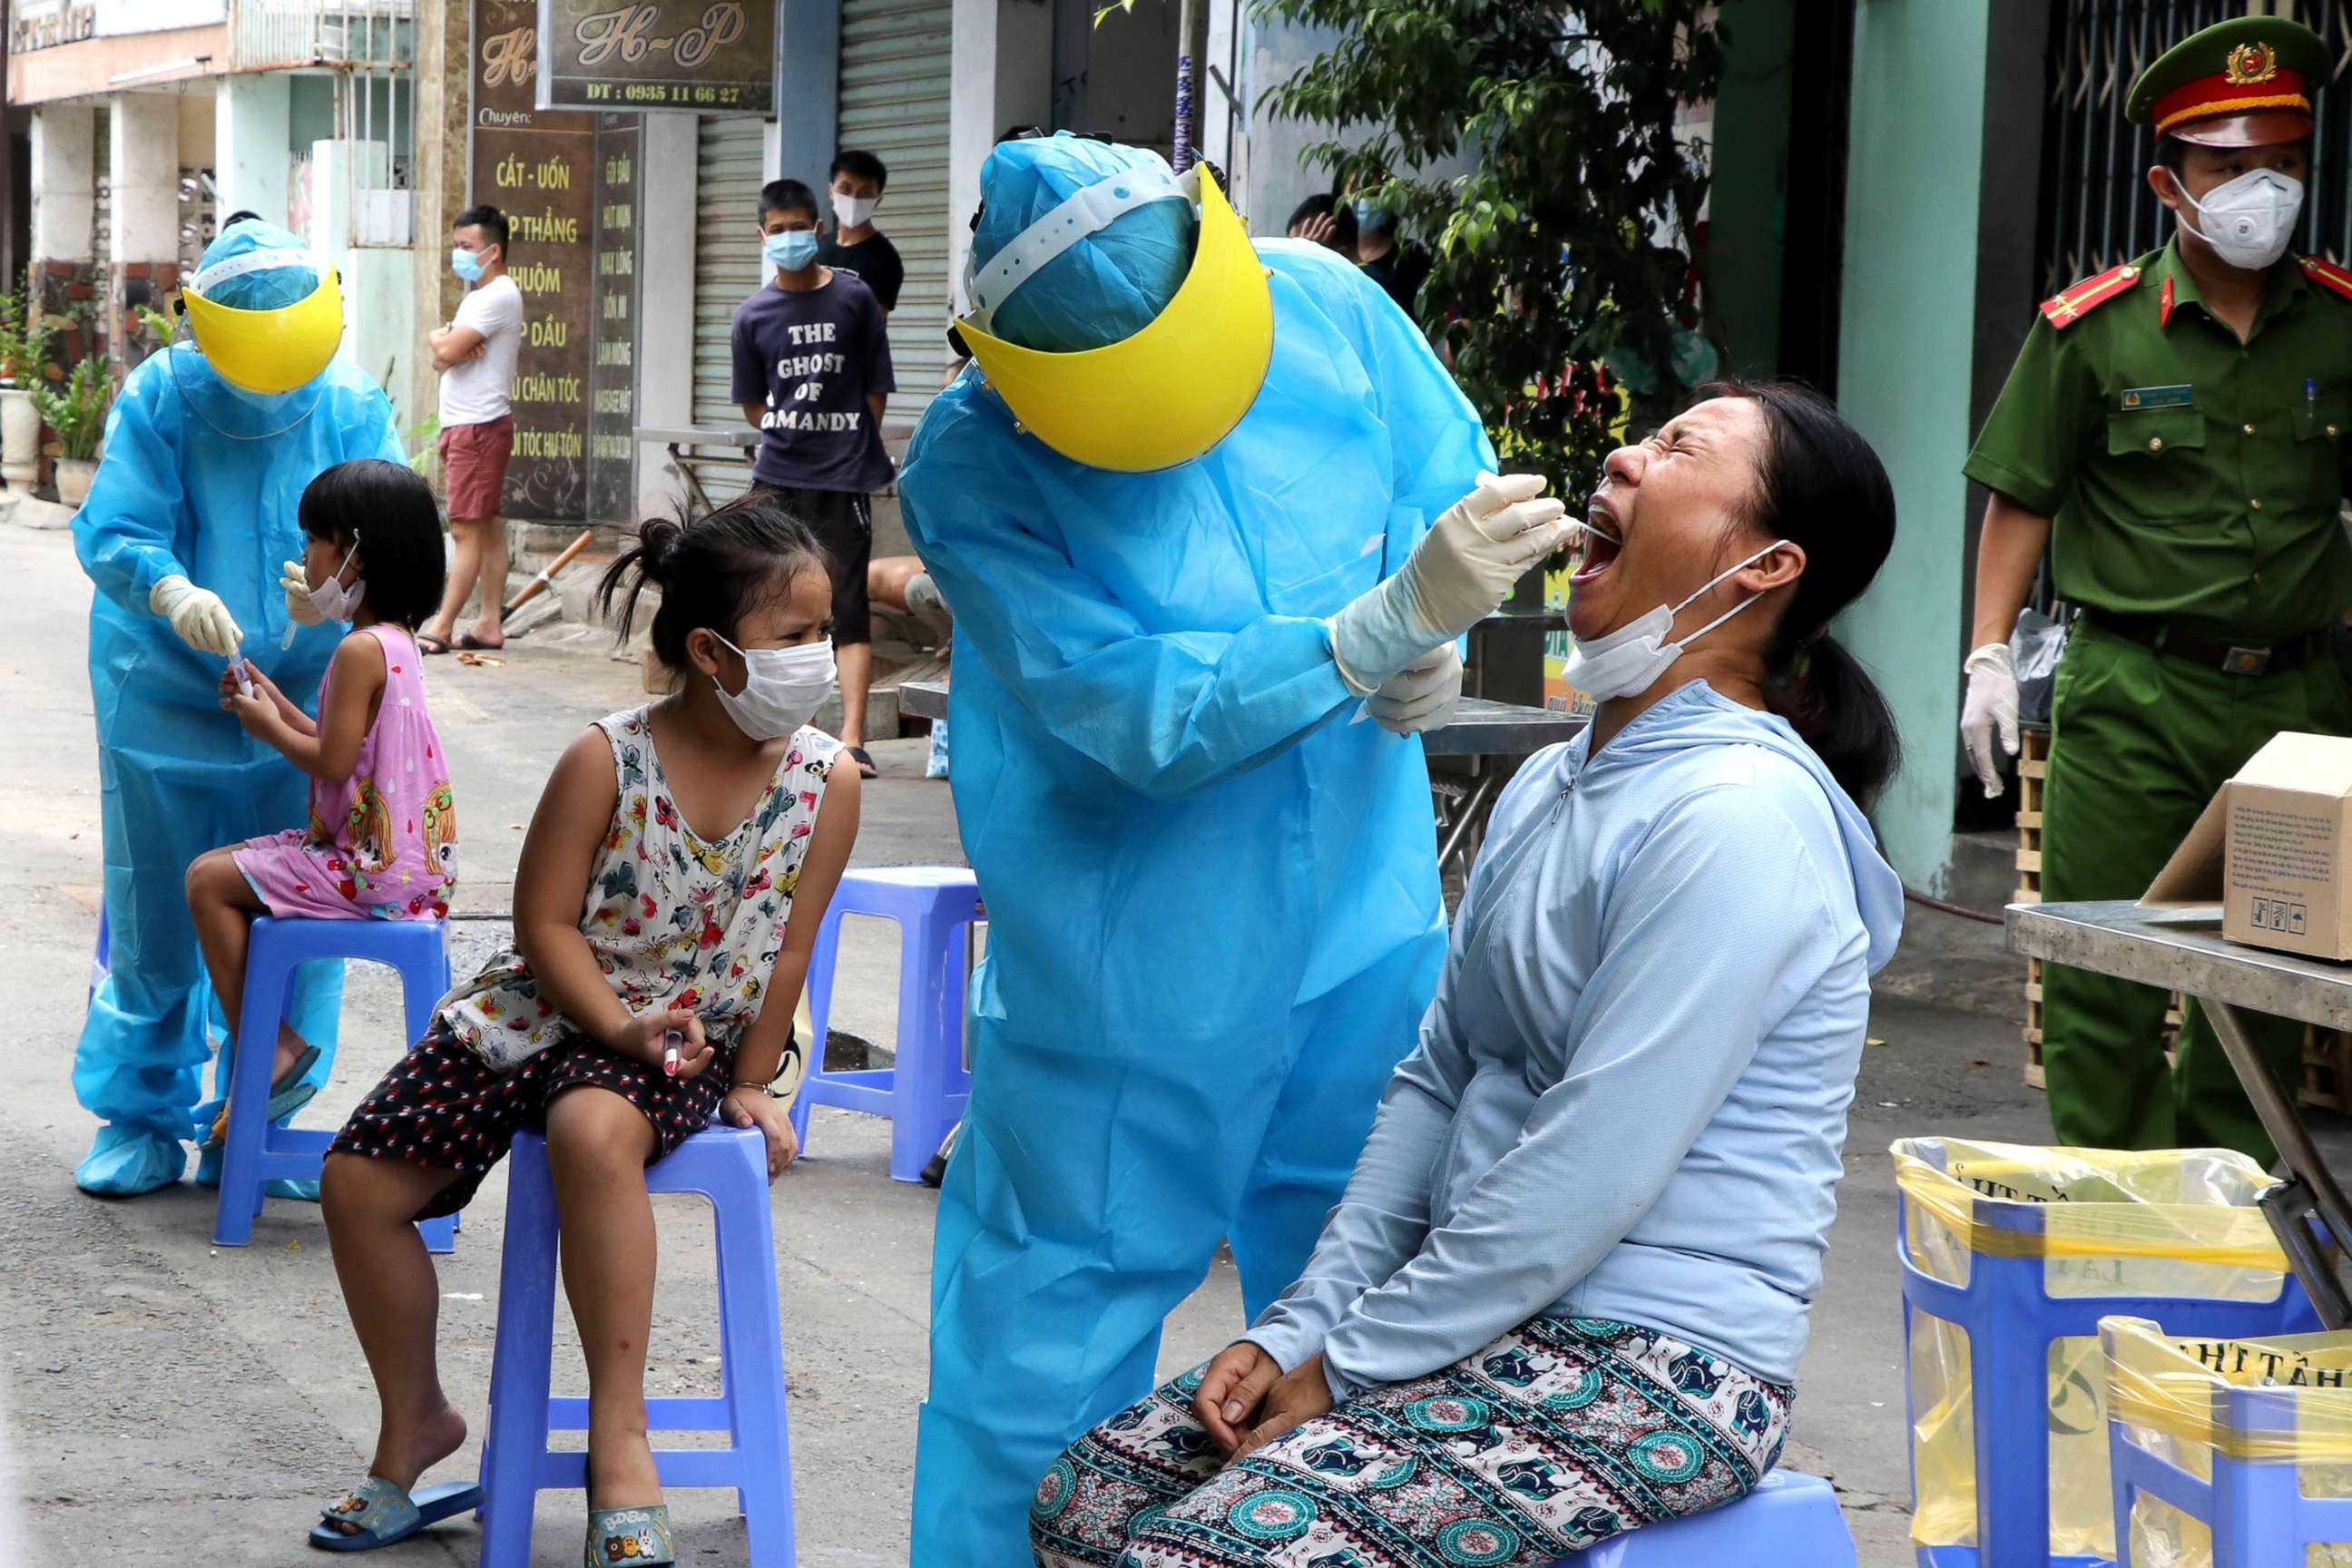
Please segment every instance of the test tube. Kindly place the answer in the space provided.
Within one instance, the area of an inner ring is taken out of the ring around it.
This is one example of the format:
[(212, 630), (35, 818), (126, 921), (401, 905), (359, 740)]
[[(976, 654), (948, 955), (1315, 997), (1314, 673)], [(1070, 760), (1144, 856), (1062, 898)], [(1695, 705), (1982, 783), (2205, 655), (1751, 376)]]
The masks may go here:
[(684, 1038), (682, 1031), (672, 1029), (664, 1032), (663, 1069), (667, 1077), (675, 1078), (679, 1073), (681, 1066), (681, 1054)]

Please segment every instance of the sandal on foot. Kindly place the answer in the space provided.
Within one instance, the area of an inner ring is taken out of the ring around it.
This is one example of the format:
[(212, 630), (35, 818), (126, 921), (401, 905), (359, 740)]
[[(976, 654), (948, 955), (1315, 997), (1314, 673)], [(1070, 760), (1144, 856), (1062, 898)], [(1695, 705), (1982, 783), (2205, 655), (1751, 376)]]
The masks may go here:
[(845, 747), (844, 752), (858, 767), (861, 777), (869, 779), (877, 776), (877, 770), (873, 759), (863, 747)]
[[(407, 1539), (427, 1526), (459, 1513), (478, 1510), (481, 1500), (480, 1488), (472, 1482), (445, 1482), (407, 1493), (383, 1478), (370, 1475), (343, 1500), (321, 1511), (321, 1521), (308, 1532), (310, 1545), (320, 1550), (347, 1552), (373, 1550)], [(339, 1525), (352, 1525), (356, 1532), (346, 1533)]]
[[(273, 1083), (266, 1119), (273, 1123), (282, 1121), (302, 1109), (316, 1096), (320, 1086), (305, 1080), (320, 1057), (320, 1048), (315, 1046), (308, 1046), (287, 1072)], [(213, 1125), (203, 1147), (208, 1149), (225, 1144), (228, 1114), (226, 1105)]]
[(666, 1503), (648, 1506), (590, 1510), (583, 1561), (585, 1568), (659, 1568), (676, 1563), (669, 1517)]
[(500, 650), (506, 646), (503, 635), (498, 641), (488, 641), (481, 638), (472, 632), (460, 635), (457, 645), (460, 648), (470, 651), (483, 651), (493, 652)]
[(449, 654), (452, 646), (448, 640), (430, 633), (418, 633), (414, 639), (421, 653), (426, 656), (438, 656)]

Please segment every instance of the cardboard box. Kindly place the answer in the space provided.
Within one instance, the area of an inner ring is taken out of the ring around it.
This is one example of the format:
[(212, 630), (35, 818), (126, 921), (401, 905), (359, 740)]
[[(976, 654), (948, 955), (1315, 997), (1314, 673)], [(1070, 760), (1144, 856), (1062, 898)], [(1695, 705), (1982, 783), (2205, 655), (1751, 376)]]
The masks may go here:
[(2223, 936), (2228, 940), (2325, 960), (2352, 961), (2352, 739), (2289, 732), (2276, 735), (2221, 789), (2140, 901), (2148, 908), (2221, 904)]

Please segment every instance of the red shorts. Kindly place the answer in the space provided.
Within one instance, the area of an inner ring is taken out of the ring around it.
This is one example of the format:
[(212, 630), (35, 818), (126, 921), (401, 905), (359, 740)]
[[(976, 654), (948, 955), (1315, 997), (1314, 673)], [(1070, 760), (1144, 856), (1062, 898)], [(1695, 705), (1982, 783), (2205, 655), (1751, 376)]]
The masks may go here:
[(446, 477), (447, 514), (452, 519), (468, 521), (488, 520), (499, 516), (501, 492), (513, 446), (513, 422), (510, 414), (484, 423), (445, 427), (439, 432), (438, 444)]

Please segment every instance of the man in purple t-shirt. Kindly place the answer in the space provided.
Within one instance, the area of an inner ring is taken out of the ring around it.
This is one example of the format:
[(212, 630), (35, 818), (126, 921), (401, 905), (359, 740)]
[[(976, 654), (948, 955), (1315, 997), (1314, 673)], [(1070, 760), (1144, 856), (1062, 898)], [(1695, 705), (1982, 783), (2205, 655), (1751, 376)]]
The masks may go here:
[(803, 182), (779, 179), (761, 192), (761, 235), (770, 281), (736, 310), (732, 325), (732, 398), (763, 437), (753, 464), (756, 485), (781, 499), (813, 529), (830, 556), (834, 583), (834, 636), (844, 710), (840, 738), (866, 777), (875, 772), (863, 732), (872, 664), (866, 577), (873, 542), (868, 496), (894, 477), (879, 432), (887, 396), (895, 388), (884, 313), (870, 289), (856, 277), (818, 261), (817, 199)]

